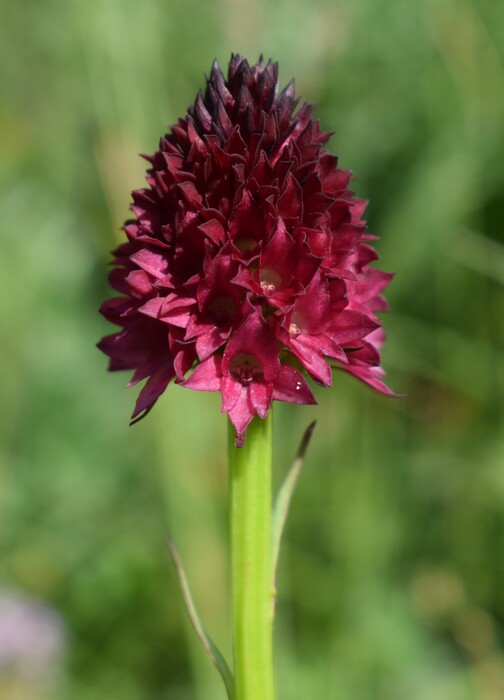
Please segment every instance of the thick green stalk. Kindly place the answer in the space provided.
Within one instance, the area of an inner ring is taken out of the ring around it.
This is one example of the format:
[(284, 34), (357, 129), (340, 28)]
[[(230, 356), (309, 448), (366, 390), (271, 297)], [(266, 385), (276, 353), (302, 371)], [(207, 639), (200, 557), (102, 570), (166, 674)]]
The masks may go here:
[(255, 417), (248, 428), (244, 447), (236, 448), (234, 444), (234, 429), (229, 425), (228, 452), (230, 475), (230, 517), (233, 647), (236, 700), (274, 700), (272, 588), (271, 501), (272, 421), (271, 412), (265, 420)]

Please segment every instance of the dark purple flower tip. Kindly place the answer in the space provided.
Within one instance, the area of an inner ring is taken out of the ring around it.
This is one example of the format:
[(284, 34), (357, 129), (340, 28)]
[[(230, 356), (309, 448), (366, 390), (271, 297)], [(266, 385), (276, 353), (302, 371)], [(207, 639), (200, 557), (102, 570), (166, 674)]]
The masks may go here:
[(160, 141), (159, 149), (150, 157), (146, 188), (133, 192), (133, 218), (123, 226), (128, 240), (116, 250), (110, 284), (122, 295), (104, 303), (101, 312), (121, 329), (102, 340), (98, 347), (110, 357), (110, 370), (135, 370), (130, 386), (146, 378), (132, 417), (137, 420), (147, 413), (172, 379), (190, 389), (222, 392), (222, 411), (228, 414), (236, 430), (237, 444), (243, 444), (247, 427), (255, 414), (264, 419), (274, 399), (307, 405), (315, 402), (303, 372), (318, 384), (330, 386), (335, 365), (384, 394), (392, 393), (383, 382), (379, 351), (382, 338), (378, 313), (387, 309), (382, 292), (393, 276), (370, 266), (379, 257), (370, 244), (376, 237), (367, 233), (363, 216), (367, 203), (349, 192), (350, 172), (339, 168), (337, 159), (323, 149), (331, 134), (322, 132), (309, 103), (297, 108), (293, 81), (282, 92), (278, 90), (278, 64), (261, 62), (251, 66), (237, 54), (232, 56), (226, 78), (215, 61), (204, 93), (199, 92), (193, 105)]

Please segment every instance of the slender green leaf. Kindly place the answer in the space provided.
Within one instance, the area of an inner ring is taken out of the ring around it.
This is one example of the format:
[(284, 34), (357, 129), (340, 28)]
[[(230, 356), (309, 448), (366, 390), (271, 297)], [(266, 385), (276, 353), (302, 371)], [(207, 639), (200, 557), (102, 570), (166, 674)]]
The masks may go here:
[[(290, 503), (301, 471), (308, 446), (317, 421), (313, 421), (307, 428), (303, 436), (295, 459), (281, 486), (274, 504), (272, 520), (272, 589), (276, 591), (276, 583), (278, 562), (281, 540), (286, 520), (288, 515)], [(275, 603), (276, 595), (273, 599), (273, 606)]]
[(172, 538), (168, 538), (168, 546), (173, 560), (186, 610), (189, 618), (198, 638), (202, 645), (207, 655), (217, 669), (221, 676), (225, 686), (229, 700), (234, 700), (235, 696), (234, 691), (234, 679), (230, 669), (223, 655), (207, 633), (201, 622), (193, 601), (189, 586), (188, 580), (179, 555)]

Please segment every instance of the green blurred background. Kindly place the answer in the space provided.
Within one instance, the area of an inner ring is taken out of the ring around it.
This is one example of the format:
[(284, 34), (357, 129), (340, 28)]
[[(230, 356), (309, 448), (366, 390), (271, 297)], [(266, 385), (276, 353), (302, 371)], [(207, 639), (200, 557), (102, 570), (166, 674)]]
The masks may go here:
[(279, 61), (282, 84), (296, 75), (298, 93), (316, 104), (323, 129), (336, 131), (329, 147), (356, 176), (355, 192), (371, 200), (368, 217), (371, 231), (380, 234), (381, 267), (398, 272), (388, 294), (391, 303), (384, 360), (390, 384), (408, 398), (385, 400), (348, 376), (336, 375), (333, 390), (317, 390), (318, 408), (279, 406), (276, 411), (276, 482), (287, 469), (305, 425), (316, 417), (318, 424), (287, 527), (280, 565), (276, 647), (279, 700), (501, 700), (504, 696), (504, 449), (502, 392), (504, 387), (504, 7), (494, 0), (214, 0), (26, 0), (2, 2), (0, 34), (1, 248), (0, 592), (52, 610), (63, 628), (58, 648), (40, 673), (32, 659), (45, 641), (25, 645), (15, 659), (0, 648), (0, 699), (7, 700), (163, 700), (217, 700), (225, 696), (219, 679), (195, 641), (186, 619), (165, 542), (171, 532), (185, 561), (202, 617), (218, 642), (229, 652), (227, 601), (225, 424), (217, 397), (171, 387), (147, 420), (130, 429), (128, 423), (136, 392), (123, 392), (127, 375), (109, 375), (94, 342), (110, 330), (96, 309), (109, 292), (104, 279), (110, 250), (120, 238), (131, 189), (142, 186), (145, 164), (136, 154), (155, 151), (160, 134), (188, 107), (216, 56), (224, 66), (233, 50), (255, 61), (260, 53)]

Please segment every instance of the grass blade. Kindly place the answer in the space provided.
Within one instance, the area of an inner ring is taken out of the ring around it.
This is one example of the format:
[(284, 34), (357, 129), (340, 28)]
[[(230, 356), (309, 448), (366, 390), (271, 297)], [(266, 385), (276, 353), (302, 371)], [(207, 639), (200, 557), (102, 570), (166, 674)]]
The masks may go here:
[[(306, 429), (302, 439), (295, 459), (281, 486), (276, 498), (273, 510), (272, 523), (272, 582), (273, 590), (276, 591), (276, 583), (278, 563), (281, 540), (286, 520), (288, 515), (290, 503), (301, 471), (308, 446), (317, 421), (313, 421)], [(276, 596), (272, 599), (275, 601)]]
[(224, 657), (218, 648), (209, 636), (202, 624), (194, 604), (190, 590), (188, 580), (179, 555), (172, 538), (168, 538), (168, 545), (174, 564), (178, 578), (181, 591), (187, 614), (199, 640), (203, 647), (207, 655), (217, 669), (223, 680), (229, 700), (234, 700), (234, 679), (230, 669)]

